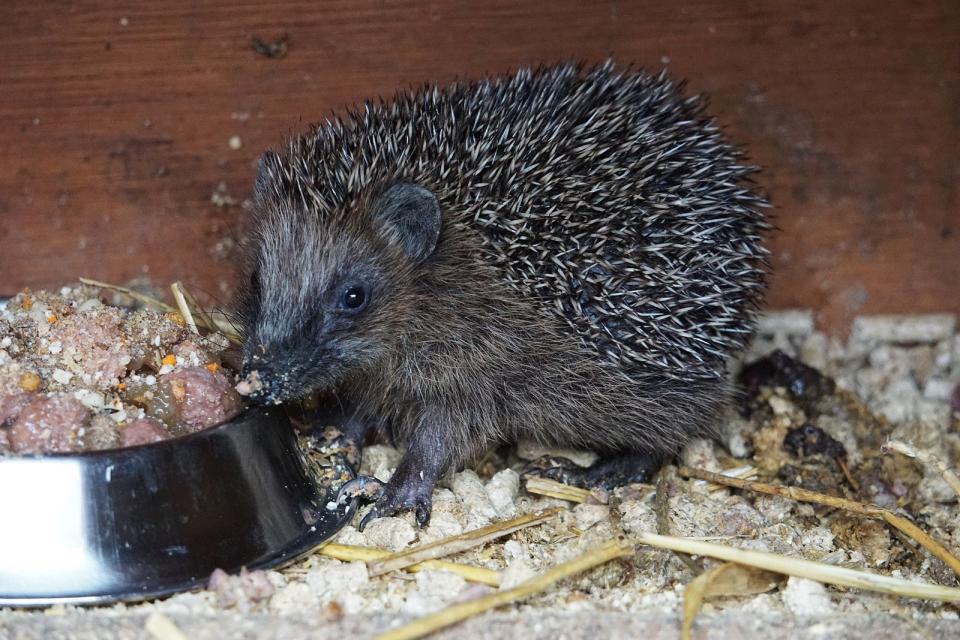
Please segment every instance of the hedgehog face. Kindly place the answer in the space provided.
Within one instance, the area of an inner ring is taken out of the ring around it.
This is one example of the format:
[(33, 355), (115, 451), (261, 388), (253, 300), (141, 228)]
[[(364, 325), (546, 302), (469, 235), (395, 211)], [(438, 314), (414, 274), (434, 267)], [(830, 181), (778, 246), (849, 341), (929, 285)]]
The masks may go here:
[(434, 194), (418, 186), (404, 183), (389, 187), (369, 210), (348, 212), (344, 215), (320, 216), (302, 206), (281, 202), (260, 202), (265, 207), (256, 236), (245, 311), (247, 333), (243, 353), (243, 375), (256, 371), (257, 384), (251, 398), (256, 401), (277, 403), (301, 397), (313, 391), (331, 389), (357, 373), (378, 365), (403, 328), (405, 291), (409, 286), (419, 264), (433, 253), (439, 235), (440, 211)]

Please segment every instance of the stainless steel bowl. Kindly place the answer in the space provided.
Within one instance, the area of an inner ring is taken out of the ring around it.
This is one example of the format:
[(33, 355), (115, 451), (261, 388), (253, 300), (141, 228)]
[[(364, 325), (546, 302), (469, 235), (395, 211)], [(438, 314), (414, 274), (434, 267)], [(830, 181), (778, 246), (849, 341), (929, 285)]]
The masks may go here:
[(320, 486), (287, 418), (280, 409), (254, 409), (226, 424), (176, 439), (138, 447), (97, 452), (2, 459), (0, 463), (0, 606), (35, 606), (59, 603), (94, 604), (149, 598), (202, 586), (216, 567), (231, 572), (276, 566), (293, 560), (330, 537), (350, 520), (356, 504), (333, 505), (333, 494)]

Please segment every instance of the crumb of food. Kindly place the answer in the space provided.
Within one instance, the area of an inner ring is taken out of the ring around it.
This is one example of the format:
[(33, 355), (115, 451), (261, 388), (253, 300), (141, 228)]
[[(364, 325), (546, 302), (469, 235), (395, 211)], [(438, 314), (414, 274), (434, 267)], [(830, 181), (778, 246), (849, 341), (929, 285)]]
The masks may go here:
[(207, 369), (212, 372), (216, 372), (220, 370), (220, 365), (214, 362), (210, 362), (203, 366)]
[(243, 396), (249, 396), (263, 389), (263, 384), (257, 370), (253, 370), (248, 373), (246, 377), (241, 380), (235, 387), (238, 393)]
[(186, 321), (180, 313), (175, 311), (171, 311), (166, 314), (166, 318), (172, 322), (182, 327), (186, 327), (187, 325)]
[(113, 419), (112, 414), (100, 412), (93, 415), (85, 430), (82, 444), (86, 450), (96, 450), (111, 449), (120, 446), (120, 441), (117, 422)]
[(177, 364), (177, 357), (173, 354), (168, 354), (161, 360), (161, 364), (165, 365), (174, 366)]
[(29, 372), (23, 374), (20, 378), (19, 383), (20, 387), (23, 391), (31, 393), (36, 391), (40, 388), (41, 380), (39, 376), (35, 373)]
[(244, 567), (238, 575), (231, 575), (218, 568), (213, 571), (208, 582), (208, 589), (216, 594), (216, 599), (219, 606), (225, 608), (237, 608), (243, 610), (249, 610), (258, 602), (265, 600), (274, 594), (275, 588), (267, 573), (263, 570), (249, 571)]

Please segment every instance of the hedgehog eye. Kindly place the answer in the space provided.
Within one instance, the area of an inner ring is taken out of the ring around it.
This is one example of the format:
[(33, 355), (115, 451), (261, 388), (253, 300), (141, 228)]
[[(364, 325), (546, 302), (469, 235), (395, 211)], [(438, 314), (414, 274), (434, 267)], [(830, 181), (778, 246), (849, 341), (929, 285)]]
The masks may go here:
[(367, 293), (363, 287), (358, 285), (351, 285), (344, 290), (341, 300), (341, 307), (350, 311), (358, 311), (365, 306), (367, 299)]

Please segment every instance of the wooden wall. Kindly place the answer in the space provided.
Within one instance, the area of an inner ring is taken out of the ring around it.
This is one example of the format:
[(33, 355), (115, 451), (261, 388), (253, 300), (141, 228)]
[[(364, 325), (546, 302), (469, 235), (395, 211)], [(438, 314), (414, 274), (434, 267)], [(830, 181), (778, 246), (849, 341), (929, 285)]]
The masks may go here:
[[(342, 105), (424, 81), (436, 82), (568, 57), (597, 61), (609, 55), (689, 78), (691, 90), (712, 94), (712, 111), (766, 169), (760, 181), (777, 205), (779, 232), (773, 240), (776, 274), (768, 303), (773, 307), (815, 307), (824, 326), (843, 332), (854, 313), (960, 311), (960, 1), (872, 2), (729, 0), (606, 2), (379, 2), (355, 0), (271, 2), (50, 2), (17, 0), (0, 6), (0, 295), (69, 281), (82, 274), (118, 282), (147, 275), (157, 287), (179, 278), (215, 297), (226, 298), (235, 272), (231, 232), (249, 190), (258, 153)], [(252, 39), (272, 40), (285, 33), (288, 39), (287, 56), (272, 60), (253, 51)]]

